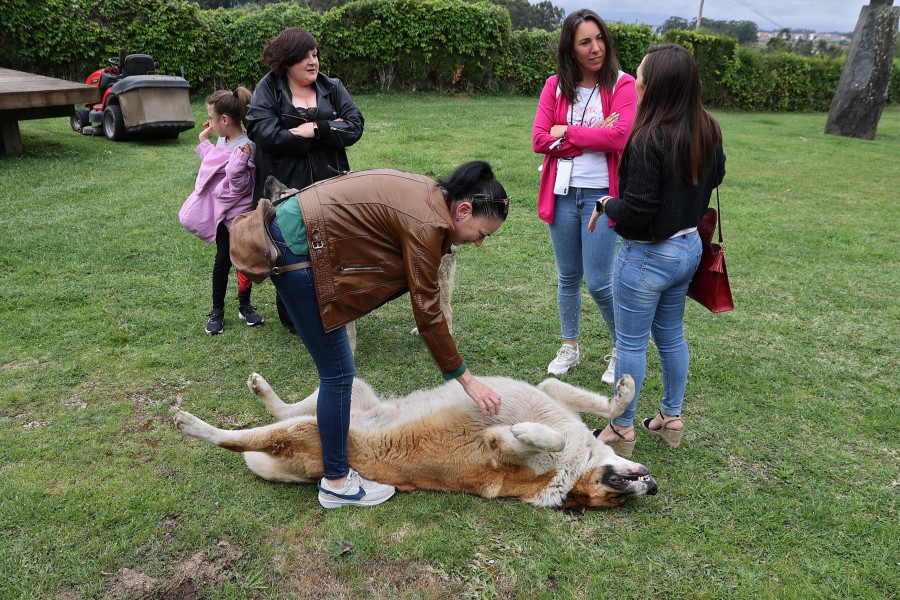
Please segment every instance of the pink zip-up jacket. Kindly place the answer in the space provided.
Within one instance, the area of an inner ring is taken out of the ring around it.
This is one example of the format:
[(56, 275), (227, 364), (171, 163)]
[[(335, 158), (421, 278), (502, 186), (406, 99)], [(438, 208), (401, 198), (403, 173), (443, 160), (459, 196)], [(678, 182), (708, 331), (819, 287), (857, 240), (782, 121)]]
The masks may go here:
[(591, 127), (570, 125), (566, 132), (566, 138), (560, 146), (551, 151), (550, 146), (559, 139), (549, 134), (552, 125), (566, 124), (569, 104), (563, 94), (558, 91), (558, 76), (554, 75), (548, 78), (542, 91), (533, 126), (533, 151), (544, 155), (538, 199), (538, 216), (546, 222), (552, 224), (555, 212), (555, 196), (553, 192), (557, 169), (557, 159), (579, 156), (583, 150), (601, 151), (606, 153), (610, 184), (609, 195), (617, 197), (619, 180), (617, 170), (621, 156), (631, 130), (636, 110), (636, 94), (634, 77), (620, 71), (619, 79), (612, 91), (601, 88), (600, 95), (604, 117), (614, 112), (619, 114), (618, 121), (611, 127)]
[(214, 242), (218, 225), (223, 220), (229, 231), (233, 220), (238, 215), (251, 209), (252, 195), (255, 178), (255, 164), (240, 147), (230, 148), (224, 144), (214, 145), (208, 140), (204, 140), (194, 149), (201, 158), (201, 163), (194, 190), (184, 203), (179, 213), (179, 220), (190, 232), (205, 242)]

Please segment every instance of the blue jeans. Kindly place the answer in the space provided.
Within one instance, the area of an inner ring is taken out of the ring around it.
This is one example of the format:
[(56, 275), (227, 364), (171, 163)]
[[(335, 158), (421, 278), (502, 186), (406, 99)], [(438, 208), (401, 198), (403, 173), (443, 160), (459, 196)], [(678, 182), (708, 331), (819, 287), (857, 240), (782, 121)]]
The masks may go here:
[(602, 216), (593, 233), (588, 231), (587, 227), (597, 199), (609, 194), (607, 189), (574, 188), (570, 186), (568, 195), (556, 197), (554, 222), (548, 226), (557, 266), (558, 282), (557, 299), (563, 341), (579, 339), (582, 304), (581, 284), (583, 278), (591, 296), (600, 309), (614, 345), (617, 339), (612, 279), (618, 236), (608, 223), (608, 219)]
[[(345, 326), (326, 333), (322, 323), (315, 291), (312, 268), (307, 268), (272, 276), (272, 281), (284, 303), (298, 334), (311, 356), (317, 369), (320, 381), (317, 409), (317, 420), (321, 445), (325, 478), (330, 480), (339, 479), (347, 475), (349, 471), (347, 441), (349, 429), (352, 386), (355, 374), (355, 364)], [(287, 246), (275, 219), (269, 228), (273, 239), (283, 253), (283, 266), (309, 260), (307, 256), (296, 256)]]
[(659, 353), (662, 371), (663, 393), (661, 409), (666, 415), (676, 416), (681, 414), (689, 367), (689, 352), (684, 333), (683, 319), (687, 289), (700, 261), (702, 250), (699, 234), (694, 232), (660, 242), (645, 244), (623, 239), (617, 258), (615, 282), (617, 341), (616, 381), (624, 374), (630, 374), (635, 382), (635, 396), (623, 414), (612, 420), (617, 426), (626, 427), (633, 424), (636, 406), (646, 370), (648, 340), (651, 331)]

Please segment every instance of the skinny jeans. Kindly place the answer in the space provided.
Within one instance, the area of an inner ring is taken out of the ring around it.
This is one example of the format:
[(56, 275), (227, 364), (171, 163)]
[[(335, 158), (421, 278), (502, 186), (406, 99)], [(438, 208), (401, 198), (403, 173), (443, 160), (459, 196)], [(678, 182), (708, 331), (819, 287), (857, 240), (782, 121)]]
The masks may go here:
[(548, 226), (557, 268), (558, 282), (557, 297), (562, 340), (579, 340), (582, 305), (581, 285), (583, 279), (589, 293), (599, 308), (615, 347), (617, 337), (615, 310), (613, 300), (613, 273), (618, 235), (608, 223), (608, 219), (603, 216), (592, 234), (587, 227), (597, 200), (608, 194), (608, 188), (599, 189), (570, 187), (567, 195), (556, 195), (554, 222)]
[[(320, 382), (316, 413), (322, 452), (325, 479), (333, 480), (342, 478), (348, 474), (350, 466), (347, 450), (347, 442), (349, 429), (352, 385), (355, 375), (355, 364), (345, 326), (325, 333), (322, 322), (311, 267), (271, 276), (272, 281), (293, 323), (297, 333), (312, 358), (317, 370)], [(282, 266), (308, 261), (310, 257), (294, 255), (286, 244), (276, 218), (271, 224), (269, 229), (275, 242), (283, 253)]]
[(696, 231), (656, 243), (644, 243), (623, 239), (617, 256), (614, 289), (617, 332), (615, 376), (617, 382), (624, 373), (632, 376), (635, 386), (634, 398), (624, 412), (612, 420), (616, 426), (625, 427), (633, 425), (635, 409), (645, 375), (649, 337), (652, 333), (661, 360), (663, 391), (661, 411), (667, 415), (676, 416), (681, 414), (689, 367), (689, 352), (684, 333), (684, 312), (687, 289), (700, 261), (702, 250), (700, 238)]

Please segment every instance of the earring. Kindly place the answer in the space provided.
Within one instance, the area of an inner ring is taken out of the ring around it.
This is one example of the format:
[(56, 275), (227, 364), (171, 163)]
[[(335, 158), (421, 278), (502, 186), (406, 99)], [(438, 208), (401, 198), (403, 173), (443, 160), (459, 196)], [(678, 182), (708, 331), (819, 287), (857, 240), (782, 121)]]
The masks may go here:
[(462, 217), (457, 217), (456, 219), (457, 221), (461, 221), (462, 219)]

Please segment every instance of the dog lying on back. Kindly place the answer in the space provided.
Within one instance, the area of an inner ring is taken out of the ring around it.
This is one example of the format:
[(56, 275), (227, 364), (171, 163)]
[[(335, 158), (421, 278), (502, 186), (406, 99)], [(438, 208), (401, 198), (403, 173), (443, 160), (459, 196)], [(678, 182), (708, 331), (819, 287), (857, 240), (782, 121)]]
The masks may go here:
[[(578, 415), (583, 412), (611, 418), (621, 413), (634, 396), (633, 380), (625, 374), (616, 385), (617, 394), (613, 399), (548, 378), (538, 386), (507, 378), (485, 378), (481, 380), (502, 396), (502, 406), (497, 419), (486, 419), (456, 381), (434, 389), (417, 391), (403, 398), (382, 401), (363, 380), (354, 380), (348, 448), (350, 465), (364, 477), (395, 486), (400, 491), (425, 490), (466, 492), (487, 498), (516, 497), (539, 507), (570, 508), (599, 508), (616, 506), (629, 497), (656, 493), (657, 487), (645, 466), (617, 456), (608, 446), (597, 440)], [(249, 469), (266, 480), (285, 482), (316, 482), (324, 475), (315, 413), (318, 390), (301, 402), (286, 405), (260, 375), (253, 373), (246, 383), (279, 422), (254, 429), (229, 431), (216, 428), (186, 412), (178, 411), (174, 423), (182, 433), (243, 454)]]

